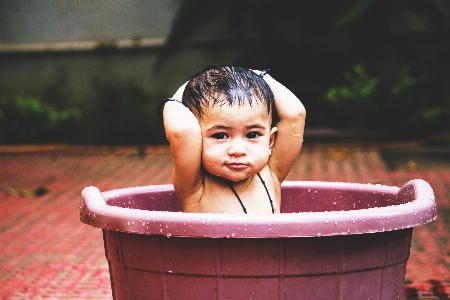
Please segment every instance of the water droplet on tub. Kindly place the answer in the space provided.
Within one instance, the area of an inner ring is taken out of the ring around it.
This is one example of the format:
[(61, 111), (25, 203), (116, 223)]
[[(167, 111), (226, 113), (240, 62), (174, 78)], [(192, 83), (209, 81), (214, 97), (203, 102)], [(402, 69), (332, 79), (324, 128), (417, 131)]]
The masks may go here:
[(312, 192), (311, 191), (311, 189), (308, 189), (308, 193)]
[(333, 202), (333, 205), (337, 205), (337, 203), (335, 202)]
[(318, 191), (316, 190), (315, 189), (314, 194), (317, 194)]
[(317, 237), (321, 237), (321, 233), (317, 233), (316, 235)]
[(325, 223), (328, 224), (328, 220), (326, 220)]
[(254, 296), (256, 294), (255, 291), (252, 291), (251, 295)]

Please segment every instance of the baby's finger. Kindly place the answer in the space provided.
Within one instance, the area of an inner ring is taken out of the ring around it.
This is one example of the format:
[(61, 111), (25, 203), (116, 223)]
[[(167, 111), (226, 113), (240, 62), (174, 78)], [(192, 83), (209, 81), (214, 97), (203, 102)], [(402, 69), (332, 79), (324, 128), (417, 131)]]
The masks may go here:
[(173, 96), (172, 98), (174, 98), (181, 102), (183, 93), (186, 86), (188, 82), (187, 82), (183, 84), (176, 92)]

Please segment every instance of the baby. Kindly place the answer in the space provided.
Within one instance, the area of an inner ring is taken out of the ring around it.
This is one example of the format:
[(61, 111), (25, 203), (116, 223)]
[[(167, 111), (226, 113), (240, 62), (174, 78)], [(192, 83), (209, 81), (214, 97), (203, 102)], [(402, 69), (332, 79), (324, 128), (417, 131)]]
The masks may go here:
[(281, 202), (281, 184), (288, 174), (302, 147), (306, 110), (295, 95), (265, 72), (230, 66), (215, 66), (207, 68), (193, 76), (187, 83), (180, 87), (173, 97), (164, 100), (159, 108), (174, 162), (172, 177), (175, 190), (183, 212), (236, 213), (279, 213)]

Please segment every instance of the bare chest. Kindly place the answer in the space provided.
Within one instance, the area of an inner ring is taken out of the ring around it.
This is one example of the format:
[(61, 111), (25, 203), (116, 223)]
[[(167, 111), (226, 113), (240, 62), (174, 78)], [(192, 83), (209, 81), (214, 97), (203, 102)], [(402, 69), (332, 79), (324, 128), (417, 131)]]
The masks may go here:
[(211, 177), (206, 177), (204, 183), (204, 192), (200, 204), (201, 210), (205, 212), (220, 213), (262, 213), (264, 214), (279, 213), (280, 209), (280, 200), (279, 189), (276, 189), (272, 181), (264, 180), (256, 176), (247, 182), (239, 183), (230, 183)]

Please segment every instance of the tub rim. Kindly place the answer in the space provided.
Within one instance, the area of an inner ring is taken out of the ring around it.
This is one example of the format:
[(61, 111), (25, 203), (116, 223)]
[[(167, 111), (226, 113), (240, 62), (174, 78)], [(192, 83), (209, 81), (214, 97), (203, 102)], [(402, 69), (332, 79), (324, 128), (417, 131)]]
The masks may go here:
[(225, 214), (152, 211), (111, 206), (106, 203), (108, 199), (131, 193), (166, 192), (174, 192), (172, 184), (132, 187), (101, 192), (98, 188), (91, 186), (83, 189), (80, 210), (80, 222), (96, 227), (108, 230), (150, 235), (164, 235), (169, 237), (248, 238), (312, 237), (360, 234), (397, 230), (423, 225), (436, 219), (437, 215), (435, 200), (433, 190), (427, 182), (421, 179), (415, 179), (407, 182), (402, 188), (382, 185), (340, 182), (308, 181), (285, 181), (281, 187), (307, 187), (313, 189), (328, 188), (351, 187), (355, 189), (362, 189), (396, 195), (402, 191), (412, 188), (415, 193), (414, 201), (402, 204), (382, 207), (340, 211), (285, 213), (272, 215), (262, 214)]

